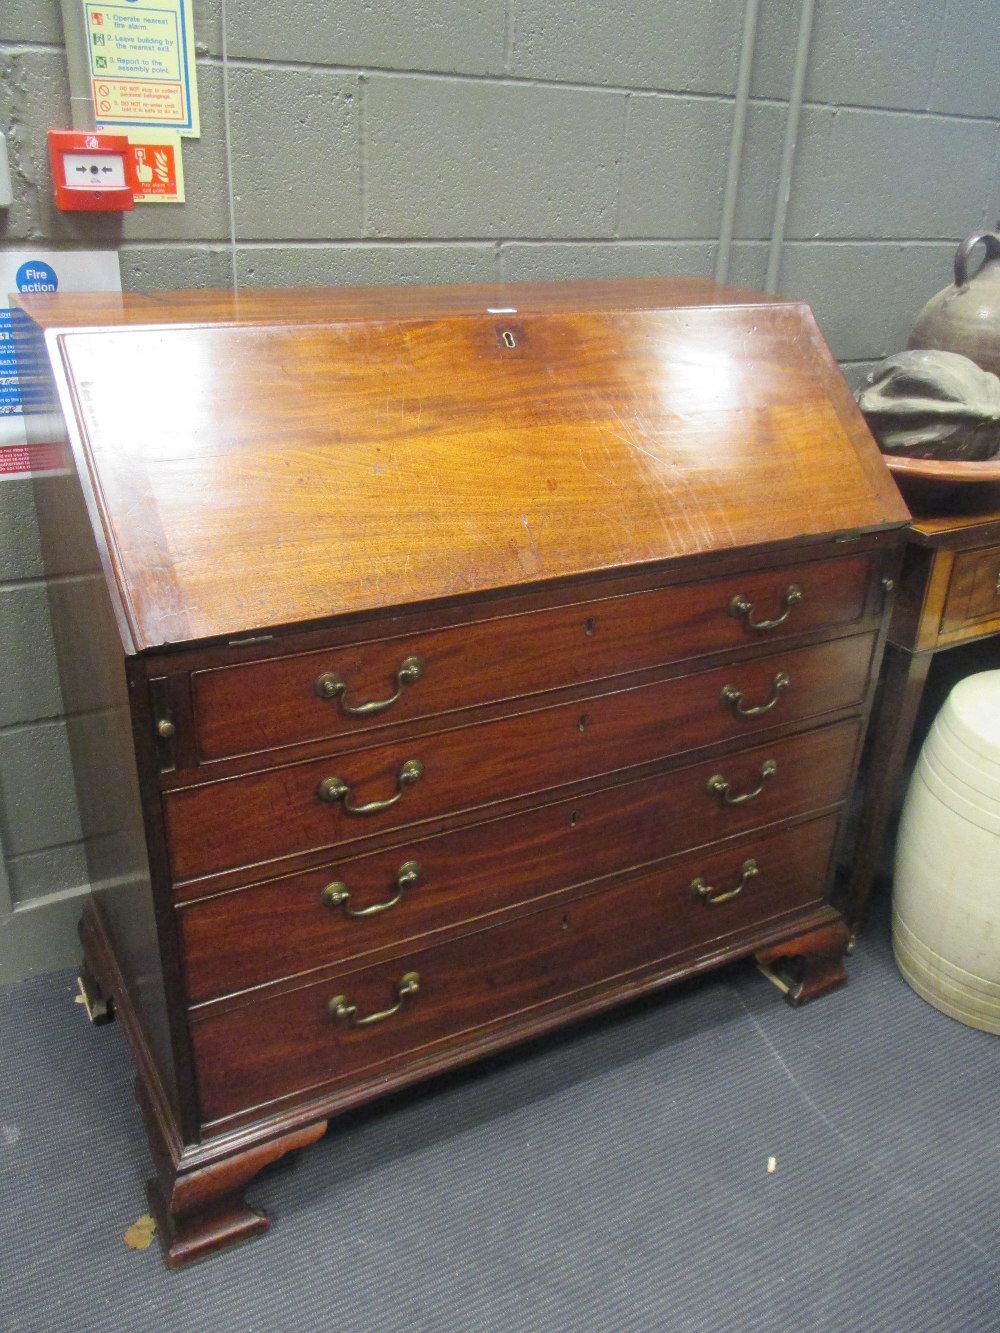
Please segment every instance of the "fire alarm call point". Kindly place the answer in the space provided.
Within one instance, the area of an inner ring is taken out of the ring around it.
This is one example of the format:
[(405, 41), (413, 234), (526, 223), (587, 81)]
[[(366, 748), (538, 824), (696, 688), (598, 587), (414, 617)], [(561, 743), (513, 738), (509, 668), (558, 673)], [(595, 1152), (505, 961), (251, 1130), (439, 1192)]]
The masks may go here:
[(102, 133), (52, 130), (48, 135), (50, 164), (57, 207), (64, 211), (126, 211), (134, 208), (134, 194), (128, 136)]

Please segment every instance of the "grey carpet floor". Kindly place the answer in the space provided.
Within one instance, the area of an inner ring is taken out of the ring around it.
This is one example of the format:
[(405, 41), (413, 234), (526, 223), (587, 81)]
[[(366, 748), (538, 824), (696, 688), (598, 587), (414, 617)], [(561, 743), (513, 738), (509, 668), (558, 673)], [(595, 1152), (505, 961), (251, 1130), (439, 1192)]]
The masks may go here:
[(74, 977), (61, 973), (0, 989), (0, 1329), (48, 1333), (153, 1329), (413, 1333), (801, 1330), (977, 1333), (1000, 1329), (1000, 1040), (962, 1027), (916, 998), (895, 973), (884, 923), (869, 929), (849, 963), (849, 987), (797, 1012), (752, 968), (737, 966), (332, 1123), (327, 1139), (262, 1175), (248, 1193), (275, 1221), (268, 1236), (187, 1270), (169, 1274), (157, 1249), (127, 1249), (122, 1234), (145, 1210), (143, 1185), (149, 1166), (125, 1045), (117, 1026), (91, 1029), (74, 1001)]

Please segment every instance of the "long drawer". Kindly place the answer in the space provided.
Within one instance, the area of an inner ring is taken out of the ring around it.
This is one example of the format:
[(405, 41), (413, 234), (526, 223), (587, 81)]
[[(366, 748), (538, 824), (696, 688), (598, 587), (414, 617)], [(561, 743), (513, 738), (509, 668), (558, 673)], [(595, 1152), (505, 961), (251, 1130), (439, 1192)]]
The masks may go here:
[(832, 816), (774, 834), (674, 858), (586, 896), (383, 963), (209, 1016), (195, 1012), (191, 1026), (202, 1120), (208, 1123), (372, 1071), (500, 1020), (514, 1019), (701, 945), (708, 945), (822, 899), (837, 822)]
[(758, 732), (763, 728), (820, 716), (861, 704), (868, 681), (874, 636), (864, 634), (739, 662), (709, 671), (475, 725), (166, 793), (164, 809), (173, 876), (178, 882), (334, 846), (418, 821), (481, 807)]
[[(519, 903), (785, 819), (834, 806), (845, 798), (861, 727), (849, 721), (662, 775), (428, 838), (414, 838), (387, 851), (339, 860), (306, 872), (184, 903), (178, 911), (188, 999), (193, 1004), (396, 946)], [(724, 794), (708, 787), (716, 776), (731, 784)], [(768, 780), (760, 776), (769, 764), (775, 766)]]
[[(864, 614), (874, 556), (862, 554), (591, 601), (554, 609), (501, 617), (409, 636), (366, 642), (192, 673), (192, 686), (198, 754), (204, 761), (264, 751), (306, 741), (349, 735), (376, 727), (658, 666), (771, 638), (852, 624)], [(781, 621), (768, 629), (752, 628), (760, 621)]]

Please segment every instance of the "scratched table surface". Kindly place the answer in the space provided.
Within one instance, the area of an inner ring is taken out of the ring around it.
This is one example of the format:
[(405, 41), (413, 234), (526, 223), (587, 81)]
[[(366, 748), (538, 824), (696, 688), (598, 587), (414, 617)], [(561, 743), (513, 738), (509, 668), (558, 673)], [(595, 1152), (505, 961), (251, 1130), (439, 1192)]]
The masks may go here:
[(806, 306), (716, 287), (706, 308), (702, 282), (658, 282), (421, 289), (386, 296), (377, 292), (186, 294), (172, 304), (120, 296), (82, 306), (69, 297), (21, 298), (54, 347), (56, 376), (81, 477), (102, 479), (89, 498), (100, 524), (135, 650), (515, 587), (607, 570), (905, 520), (905, 512)]

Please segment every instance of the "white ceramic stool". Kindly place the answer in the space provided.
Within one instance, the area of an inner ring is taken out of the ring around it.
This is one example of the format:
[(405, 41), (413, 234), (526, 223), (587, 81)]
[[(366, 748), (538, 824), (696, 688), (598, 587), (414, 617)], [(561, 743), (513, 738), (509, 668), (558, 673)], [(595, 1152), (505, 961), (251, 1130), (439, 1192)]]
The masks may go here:
[(923, 747), (907, 793), (898, 837), (893, 892), (893, 947), (899, 971), (914, 990), (936, 1008), (966, 1024), (993, 1033), (1000, 1033), (1000, 673), (999, 669), (970, 676), (955, 686), (935, 721)]

